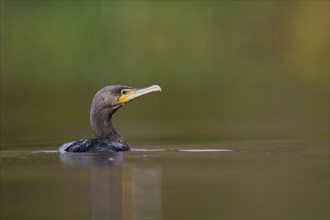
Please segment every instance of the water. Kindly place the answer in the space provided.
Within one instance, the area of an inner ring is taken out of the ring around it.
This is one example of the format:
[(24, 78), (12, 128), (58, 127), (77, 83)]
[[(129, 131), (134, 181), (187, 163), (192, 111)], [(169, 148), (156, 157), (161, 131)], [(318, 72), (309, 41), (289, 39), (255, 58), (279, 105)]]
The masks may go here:
[[(181, 219), (268, 220), (329, 219), (329, 1), (1, 1), (0, 159), (0, 219), (62, 220), (81, 219)], [(149, 95), (120, 109), (114, 116), (114, 125), (133, 148), (131, 152), (112, 154), (60, 154), (56, 151), (62, 143), (94, 137), (89, 125), (91, 100), (99, 89), (110, 84), (122, 84), (137, 87), (159, 84), (163, 93)]]
[(132, 152), (101, 154), (59, 154), (56, 150), (56, 146), (48, 145), (35, 147), (29, 146), (19, 149), (1, 151), (1, 219), (325, 219), (329, 217), (329, 206), (328, 151), (327, 144), (320, 142), (312, 142), (292, 140), (270, 140), (266, 141), (230, 142), (205, 145), (180, 145), (134, 146)]

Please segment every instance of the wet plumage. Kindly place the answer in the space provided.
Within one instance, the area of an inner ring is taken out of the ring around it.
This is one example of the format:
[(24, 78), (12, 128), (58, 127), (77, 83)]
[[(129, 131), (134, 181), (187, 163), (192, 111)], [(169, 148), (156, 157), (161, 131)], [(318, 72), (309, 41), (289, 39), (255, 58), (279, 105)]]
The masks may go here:
[(103, 88), (97, 92), (93, 99), (90, 112), (90, 121), (91, 127), (95, 135), (96, 139), (83, 139), (63, 144), (59, 150), (61, 153), (70, 152), (108, 152), (129, 151), (130, 148), (126, 141), (112, 125), (112, 116), (117, 110), (125, 104), (139, 97), (152, 92), (161, 91), (160, 87), (156, 85), (140, 89), (136, 89), (128, 86), (116, 85), (118, 86), (108, 86)]

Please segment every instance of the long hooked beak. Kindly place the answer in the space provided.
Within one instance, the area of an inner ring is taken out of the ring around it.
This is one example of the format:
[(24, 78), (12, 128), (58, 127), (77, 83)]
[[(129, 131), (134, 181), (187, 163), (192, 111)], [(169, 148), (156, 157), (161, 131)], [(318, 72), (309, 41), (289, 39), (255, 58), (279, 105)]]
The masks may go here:
[(148, 87), (139, 89), (133, 89), (127, 92), (128, 93), (124, 95), (124, 94), (119, 98), (119, 102), (122, 104), (124, 104), (137, 98), (138, 97), (145, 95), (152, 92), (161, 92), (161, 87), (157, 85), (153, 85)]

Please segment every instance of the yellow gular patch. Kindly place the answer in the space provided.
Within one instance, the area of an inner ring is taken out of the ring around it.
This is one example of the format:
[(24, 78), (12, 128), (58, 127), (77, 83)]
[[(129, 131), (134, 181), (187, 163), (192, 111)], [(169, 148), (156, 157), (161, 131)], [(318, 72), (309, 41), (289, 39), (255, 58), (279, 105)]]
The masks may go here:
[(122, 90), (121, 91), (121, 97), (119, 98), (119, 102), (123, 105), (128, 102), (128, 97), (131, 93), (135, 92), (131, 89), (124, 89)]

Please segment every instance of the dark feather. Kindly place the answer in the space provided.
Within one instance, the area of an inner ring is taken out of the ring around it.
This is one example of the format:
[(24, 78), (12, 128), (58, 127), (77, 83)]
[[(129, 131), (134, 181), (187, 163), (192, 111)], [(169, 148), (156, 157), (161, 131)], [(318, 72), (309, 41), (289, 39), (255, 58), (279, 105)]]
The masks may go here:
[(126, 144), (124, 144), (110, 140), (111, 139), (83, 139), (76, 141), (69, 144), (64, 151), (69, 152), (112, 152), (129, 151), (130, 147)]

